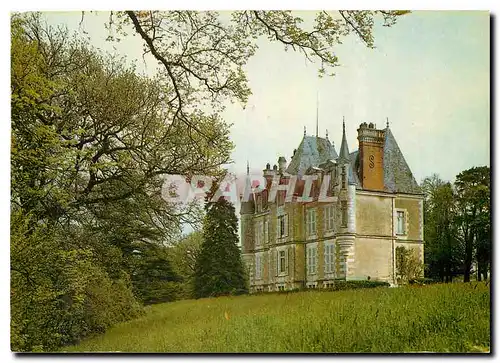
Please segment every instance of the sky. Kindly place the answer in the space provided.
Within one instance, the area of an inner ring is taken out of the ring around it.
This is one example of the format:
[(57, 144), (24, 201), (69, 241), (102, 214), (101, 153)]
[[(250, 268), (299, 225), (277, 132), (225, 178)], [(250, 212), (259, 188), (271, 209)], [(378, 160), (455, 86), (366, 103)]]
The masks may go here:
[[(391, 27), (383, 27), (380, 22), (374, 29), (376, 49), (367, 49), (355, 35), (347, 37), (335, 50), (341, 65), (335, 69), (335, 77), (317, 77), (318, 64), (307, 62), (302, 54), (291, 51), (285, 52), (281, 44), (263, 39), (258, 40), (259, 49), (245, 67), (252, 93), (245, 108), (240, 103), (228, 104), (223, 117), (232, 124), (231, 139), (235, 144), (230, 171), (245, 173), (247, 160), (252, 170), (261, 171), (267, 162), (274, 165), (280, 155), (288, 160), (301, 141), (305, 127), (309, 136), (316, 133), (316, 109), (318, 103), (319, 136), (324, 137), (327, 129), (338, 153), (342, 135), (342, 119), (345, 118), (348, 145), (351, 152), (357, 149), (357, 129), (362, 122), (373, 122), (380, 128), (385, 127), (386, 119), (417, 181), (436, 172), (445, 180), (452, 181), (461, 171), (474, 166), (489, 165), (490, 151), (490, 64), (489, 13), (482, 11), (417, 11), (402, 17)], [(86, 14), (81, 26), (81, 12), (45, 13), (49, 24), (63, 24), (71, 30), (86, 32), (93, 46), (138, 60), (138, 69), (152, 75), (155, 71), (155, 65), (148, 56), (143, 61), (141, 39), (137, 36), (126, 37), (119, 43), (106, 42), (107, 32), (103, 24), (107, 19), (108, 13)], [(315, 14), (311, 10), (297, 13), (307, 20)]]

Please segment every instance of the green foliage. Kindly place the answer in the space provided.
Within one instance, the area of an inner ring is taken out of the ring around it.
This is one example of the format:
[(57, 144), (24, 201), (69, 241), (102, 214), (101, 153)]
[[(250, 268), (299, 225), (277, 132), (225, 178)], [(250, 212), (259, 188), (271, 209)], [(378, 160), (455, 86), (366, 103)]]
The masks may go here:
[(464, 275), (464, 281), (469, 281), (473, 262), (475, 261), (477, 266), (477, 280), (487, 279), (491, 256), (491, 241), (490, 174), (490, 167), (475, 167), (464, 171), (458, 175), (454, 184), (443, 182), (437, 175), (424, 179), (422, 185), (425, 193), (424, 214), (424, 224), (426, 276), (450, 283), (455, 275)]
[(77, 342), (81, 338), (92, 334), (101, 333), (107, 328), (117, 323), (137, 316), (141, 310), (131, 292), (127, 279), (111, 280), (99, 266), (91, 249), (81, 249), (69, 248), (62, 237), (45, 224), (33, 225), (32, 220), (25, 217), (21, 211), (17, 211), (12, 214), (11, 227), (11, 349), (15, 351), (29, 351), (35, 349), (49, 351), (59, 346)]
[(201, 246), (201, 250), (197, 256), (195, 268), (194, 291), (196, 298), (225, 295), (230, 294), (241, 294), (248, 291), (240, 249), (238, 248), (237, 221), (234, 206), (224, 198), (220, 198), (215, 202), (206, 202), (206, 214), (203, 229), (203, 242)]
[(136, 315), (140, 309), (134, 293), (144, 302), (171, 301), (181, 294), (165, 254), (148, 254), (139, 264), (133, 250), (150, 250), (179, 235), (181, 221), (198, 219), (199, 208), (189, 205), (183, 208), (168, 203), (160, 196), (164, 173), (218, 175), (220, 166), (228, 161), (232, 145), (228, 138), (228, 126), (216, 116), (194, 111), (188, 115), (202, 132), (195, 135), (185, 125), (168, 123), (172, 116), (162, 89), (164, 79), (139, 76), (121, 60), (94, 50), (83, 41), (69, 36), (65, 30), (46, 27), (36, 12), (12, 16), (11, 37), (11, 107), (12, 115), (11, 173), (12, 203), (11, 268), (12, 350), (47, 350), (76, 341)]
[(396, 249), (396, 269), (398, 284), (408, 284), (412, 280), (414, 280), (422, 276), (423, 272), (423, 268), (422, 263), (418, 254), (418, 251), (411, 248), (406, 248), (403, 246), (398, 246)]
[(388, 287), (389, 283), (382, 281), (366, 280), (354, 281), (336, 280), (333, 287), (326, 290), (338, 291), (343, 290), (360, 289), (365, 288)]
[(422, 185), (425, 193), (424, 208), (424, 230), (425, 248), (424, 248), (426, 267), (425, 275), (446, 282), (451, 282), (453, 277), (460, 273), (462, 264), (463, 253), (458, 239), (455, 202), (456, 196), (451, 183), (447, 183), (441, 180), (437, 175), (424, 179)]
[(173, 270), (165, 247), (150, 245), (138, 250), (134, 250), (132, 273), (132, 280), (134, 287), (135, 294), (146, 304), (173, 301), (178, 299), (183, 294), (179, 294), (181, 278)]
[(240, 296), (182, 301), (152, 306), (144, 317), (117, 326), (101, 336), (87, 340), (76, 346), (69, 348), (69, 352), (96, 351), (146, 352), (325, 352), (387, 353), (404, 352), (486, 352), (490, 350), (490, 289), (485, 283), (455, 283), (416, 287), (380, 288), (330, 292), (316, 291), (289, 294)]
[(182, 293), (179, 296), (179, 298), (191, 298), (194, 294), (194, 288), (195, 268), (196, 260), (200, 252), (203, 239), (203, 233), (200, 231), (194, 231), (185, 236), (168, 248), (168, 256), (174, 270), (180, 277), (182, 281), (181, 286)]
[(475, 167), (464, 171), (457, 175), (455, 184), (456, 188), (457, 202), (457, 221), (459, 225), (459, 237), (463, 244), (465, 252), (464, 257), (464, 282), (470, 281), (470, 272), (474, 258), (474, 250), (476, 250), (476, 259), (479, 268), (486, 278), (491, 252), (490, 200), (490, 171), (489, 167), (484, 166), (482, 167)]

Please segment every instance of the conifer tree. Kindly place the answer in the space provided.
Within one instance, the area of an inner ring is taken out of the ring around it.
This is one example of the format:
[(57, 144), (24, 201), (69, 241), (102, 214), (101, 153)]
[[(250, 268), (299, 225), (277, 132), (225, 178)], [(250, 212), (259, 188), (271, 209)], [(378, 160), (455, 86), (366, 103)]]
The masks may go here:
[(200, 252), (196, 260), (194, 286), (194, 293), (196, 298), (225, 295), (230, 294), (238, 294), (247, 292), (246, 282), (241, 254), (238, 244), (237, 219), (234, 207), (232, 203), (223, 198), (219, 198), (217, 202), (207, 202), (205, 206), (206, 214), (203, 227), (203, 240)]

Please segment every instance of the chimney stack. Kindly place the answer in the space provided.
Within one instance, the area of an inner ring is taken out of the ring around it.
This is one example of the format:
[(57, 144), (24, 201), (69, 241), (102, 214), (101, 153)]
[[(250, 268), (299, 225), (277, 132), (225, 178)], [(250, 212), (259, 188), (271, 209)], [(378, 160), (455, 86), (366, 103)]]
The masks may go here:
[(360, 176), (362, 188), (366, 189), (384, 191), (384, 178), (383, 161), (385, 134), (384, 130), (377, 130), (375, 125), (372, 123), (369, 124), (361, 123), (358, 129), (359, 152), (360, 168)]
[(284, 156), (280, 156), (278, 160), (278, 162), (279, 172), (282, 173), (285, 171), (286, 167), (286, 160)]

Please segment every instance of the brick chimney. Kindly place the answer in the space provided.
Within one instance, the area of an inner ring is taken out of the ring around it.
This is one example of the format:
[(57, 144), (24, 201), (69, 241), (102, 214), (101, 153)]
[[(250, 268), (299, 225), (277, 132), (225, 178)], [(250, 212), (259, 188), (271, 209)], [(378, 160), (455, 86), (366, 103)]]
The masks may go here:
[(364, 189), (384, 191), (384, 179), (383, 160), (385, 133), (384, 130), (377, 130), (375, 125), (371, 123), (367, 125), (366, 122), (361, 124), (358, 129), (360, 172), (360, 177), (363, 190)]

